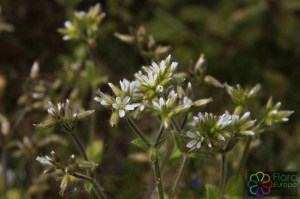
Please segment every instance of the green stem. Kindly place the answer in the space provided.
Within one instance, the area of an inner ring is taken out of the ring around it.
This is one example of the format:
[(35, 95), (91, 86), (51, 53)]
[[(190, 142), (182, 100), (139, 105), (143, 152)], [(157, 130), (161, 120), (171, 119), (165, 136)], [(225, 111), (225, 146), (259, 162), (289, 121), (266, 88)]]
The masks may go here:
[(134, 131), (138, 137), (139, 137), (144, 141), (147, 146), (151, 146), (151, 145), (144, 133), (143, 133), (135, 123), (131, 117), (127, 117), (127, 120), (129, 124)]
[(174, 198), (175, 194), (176, 194), (177, 188), (182, 177), (184, 169), (187, 163), (188, 158), (186, 154), (183, 154), (183, 157), (178, 171), (177, 172), (177, 173), (174, 183), (172, 187), (172, 190), (170, 195), (170, 199)]
[(155, 176), (156, 180), (156, 184), (158, 189), (159, 197), (159, 199), (164, 199), (164, 194), (163, 189), (161, 176), (160, 172), (159, 163), (157, 159), (154, 162), (153, 160), (154, 168)]
[(154, 141), (154, 144), (156, 148), (157, 146), (157, 145), (163, 133), (165, 128), (163, 122), (160, 127), (159, 131)]
[[(89, 136), (89, 143), (90, 143), (94, 140), (95, 136), (95, 128), (96, 118), (96, 114), (92, 114), (90, 119), (91, 123), (90, 121), (90, 127), (89, 131), (90, 129)], [(91, 90), (92, 92), (91, 96), (90, 109), (93, 110), (95, 109), (94, 104), (94, 100), (96, 88), (93, 85)]]
[(226, 160), (226, 154), (227, 153), (223, 152), (221, 158), (222, 158), (221, 161), (221, 177), (220, 186), (219, 191), (220, 189), (219, 195), (220, 193), (219, 198), (222, 199), (223, 197), (225, 188), (226, 176), (226, 171), (227, 167)]
[(83, 179), (83, 180), (91, 182), (97, 190), (98, 191), (100, 191), (96, 193), (97, 197), (98, 198), (103, 199), (107, 199), (106, 195), (104, 193), (104, 188), (93, 178), (89, 176), (79, 173), (75, 173), (72, 175), (78, 178)]
[(73, 132), (72, 131), (71, 135), (81, 155), (84, 160), (88, 161), (88, 159), (84, 149), (77, 135)]
[[(71, 135), (81, 155), (84, 160), (88, 161), (88, 158), (82, 145), (77, 135), (73, 132), (71, 132)], [(98, 196), (99, 194), (100, 192), (100, 194), (105, 196), (105, 197), (101, 197), (101, 198), (106, 199), (106, 196), (105, 195), (103, 191), (104, 189), (103, 190), (102, 186), (100, 190), (98, 186), (93, 186), (94, 193)], [(96, 182), (92, 182), (97, 185), (98, 183), (95, 179), (91, 177), (92, 175), (92, 173), (90, 169), (87, 169), (87, 171), (88, 177), (90, 177), (94, 181)]]

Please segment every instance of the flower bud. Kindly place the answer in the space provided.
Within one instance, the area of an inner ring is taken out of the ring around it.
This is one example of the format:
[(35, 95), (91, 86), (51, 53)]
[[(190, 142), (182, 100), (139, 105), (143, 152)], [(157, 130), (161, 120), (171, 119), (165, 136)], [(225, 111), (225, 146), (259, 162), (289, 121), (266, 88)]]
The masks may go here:
[(149, 150), (149, 156), (151, 161), (156, 161), (157, 157), (156, 150), (154, 147), (150, 147)]

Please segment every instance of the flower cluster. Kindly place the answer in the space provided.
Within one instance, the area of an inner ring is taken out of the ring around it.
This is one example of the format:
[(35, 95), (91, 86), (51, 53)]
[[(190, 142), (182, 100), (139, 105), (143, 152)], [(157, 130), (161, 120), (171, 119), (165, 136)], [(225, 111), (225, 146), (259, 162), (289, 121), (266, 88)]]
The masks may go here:
[(36, 160), (44, 166), (45, 166), (43, 173), (46, 174), (54, 173), (54, 175), (60, 179), (61, 179), (60, 192), (61, 196), (62, 194), (63, 196), (72, 178), (71, 177), (75, 176), (76, 178), (76, 174), (81, 172), (82, 169), (88, 168), (88, 169), (97, 167), (98, 165), (93, 162), (90, 161), (86, 161), (75, 157), (75, 155), (71, 155), (68, 160), (65, 164), (59, 156), (58, 156), (53, 150), (48, 157), (48, 155), (42, 156), (38, 156), (37, 155)]
[(204, 113), (199, 112), (198, 115), (193, 117), (194, 121), (193, 126), (194, 131), (187, 131), (187, 137), (191, 139), (186, 146), (189, 148), (195, 148), (195, 147), (199, 149), (204, 142), (209, 148), (215, 146), (219, 147), (218, 142), (225, 142), (227, 138), (232, 138), (238, 136), (248, 135), (253, 136), (255, 133), (251, 129), (255, 123), (255, 120), (249, 120), (250, 114), (249, 112), (244, 113), (241, 117), (237, 115), (231, 115), (227, 113), (220, 116), (217, 116), (211, 113)]
[(267, 125), (271, 125), (274, 123), (285, 122), (289, 120), (289, 118), (288, 118), (293, 112), (294, 111), (283, 110), (279, 110), (281, 106), (281, 102), (278, 102), (274, 105), (272, 96), (268, 101), (266, 107), (266, 113), (265, 117), (266, 123)]
[(260, 85), (257, 85), (250, 89), (242, 89), (240, 85), (236, 85), (236, 87), (228, 86), (230, 85), (225, 85), (227, 92), (230, 96), (235, 104), (240, 105), (238, 106), (243, 106), (247, 104), (249, 100), (255, 96), (257, 94), (261, 87)]
[(34, 125), (38, 128), (48, 128), (57, 124), (59, 124), (62, 128), (68, 132), (73, 132), (75, 126), (78, 121), (84, 119), (94, 113), (94, 110), (91, 110), (79, 112), (74, 111), (74, 110), (70, 103), (68, 99), (67, 99), (65, 103), (61, 103), (61, 102), (57, 103), (56, 105), (49, 101), (48, 113), (50, 117), (43, 122), (39, 124)]
[[(98, 96), (94, 98), (96, 102), (100, 103), (103, 106), (113, 111), (110, 120), (110, 125), (116, 125), (120, 117), (121, 119), (131, 112), (134, 111), (136, 116), (147, 108), (159, 114), (165, 127), (169, 126), (172, 117), (181, 113), (185, 112), (193, 106), (202, 106), (212, 101), (211, 99), (203, 99), (192, 101), (187, 93), (191, 93), (191, 83), (188, 83), (187, 91), (185, 92), (182, 87), (178, 85), (179, 80), (176, 82), (175, 73), (178, 62), (171, 62), (171, 57), (170, 55), (159, 63), (152, 62), (151, 66), (143, 66), (141, 71), (137, 72), (134, 76), (136, 80), (130, 81), (126, 79), (120, 81), (120, 87), (117, 86), (111, 83), (108, 84), (112, 90), (114, 97), (99, 91), (98, 92)], [(175, 92), (175, 88), (177, 88), (177, 93)]]
[(81, 11), (79, 12), (75, 12), (75, 16), (72, 22), (70, 21), (66, 21), (64, 25), (65, 25), (65, 27), (59, 29), (59, 32), (63, 34), (63, 39), (66, 40), (70, 40), (87, 39), (90, 41), (94, 39), (95, 39), (97, 33), (99, 28), (99, 26), (106, 14), (102, 12), (100, 4), (96, 4), (96, 5), (90, 8), (88, 12)]
[(157, 43), (152, 35), (147, 35), (146, 32), (145, 28), (142, 26), (136, 30), (132, 28), (130, 28), (130, 34), (121, 34), (117, 32), (115, 34), (116, 37), (120, 40), (126, 43), (136, 45), (139, 49), (143, 57), (153, 59), (158, 59), (164, 54), (168, 52), (171, 48), (170, 46), (166, 46), (158, 44)]

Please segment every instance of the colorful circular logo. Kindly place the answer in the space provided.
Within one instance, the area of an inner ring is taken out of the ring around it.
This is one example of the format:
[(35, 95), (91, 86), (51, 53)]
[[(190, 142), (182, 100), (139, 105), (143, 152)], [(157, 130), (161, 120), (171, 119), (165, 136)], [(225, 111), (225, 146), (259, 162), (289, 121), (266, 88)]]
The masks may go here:
[(273, 183), (269, 174), (265, 174), (264, 172), (260, 171), (256, 173), (250, 175), (248, 183), (249, 190), (252, 195), (255, 195), (261, 197), (267, 195), (271, 192), (271, 190)]

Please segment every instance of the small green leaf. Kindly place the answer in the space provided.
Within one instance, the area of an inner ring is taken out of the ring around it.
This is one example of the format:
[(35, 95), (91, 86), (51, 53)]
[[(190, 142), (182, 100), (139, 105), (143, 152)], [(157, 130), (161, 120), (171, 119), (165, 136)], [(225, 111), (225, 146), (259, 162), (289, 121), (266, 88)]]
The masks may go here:
[(175, 141), (176, 145), (181, 152), (184, 153), (185, 153), (185, 147), (182, 141), (182, 139), (179, 134), (178, 132), (174, 131), (172, 131), (172, 134)]
[(100, 163), (102, 157), (103, 149), (103, 141), (101, 140), (95, 140), (89, 144), (86, 149), (86, 152), (89, 160), (94, 162), (98, 164), (99, 163)]
[(132, 141), (131, 142), (131, 143), (144, 150), (148, 150), (148, 146), (147, 145), (141, 138), (137, 138)]
[(165, 142), (169, 136), (163, 136), (157, 143), (157, 149), (159, 149)]
[(90, 193), (93, 187), (93, 184), (89, 182), (85, 182), (84, 187), (87, 192)]
[(218, 199), (219, 197), (219, 191), (217, 187), (214, 185), (208, 184), (205, 186), (206, 190), (206, 198), (209, 199)]

